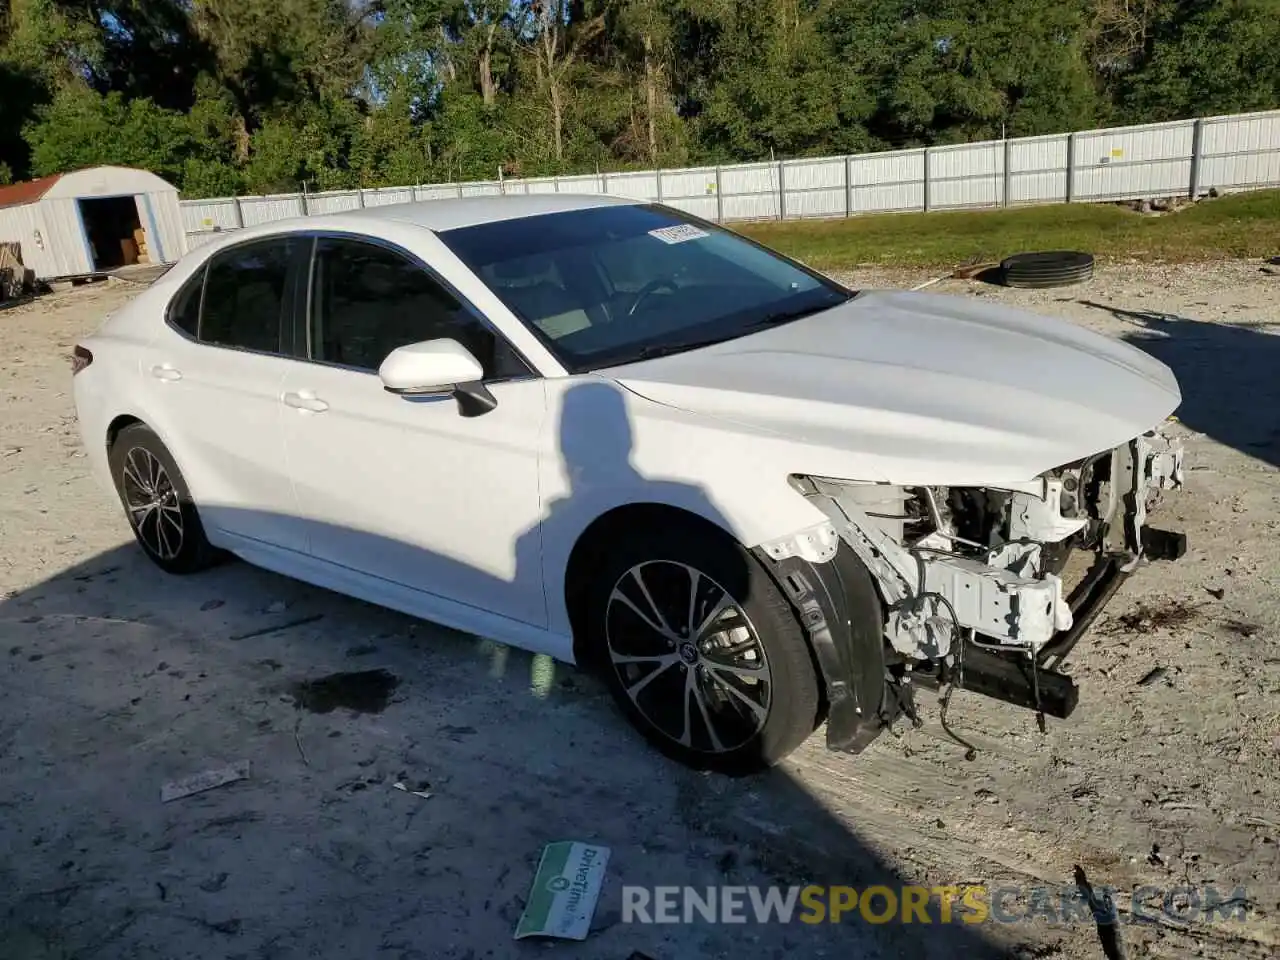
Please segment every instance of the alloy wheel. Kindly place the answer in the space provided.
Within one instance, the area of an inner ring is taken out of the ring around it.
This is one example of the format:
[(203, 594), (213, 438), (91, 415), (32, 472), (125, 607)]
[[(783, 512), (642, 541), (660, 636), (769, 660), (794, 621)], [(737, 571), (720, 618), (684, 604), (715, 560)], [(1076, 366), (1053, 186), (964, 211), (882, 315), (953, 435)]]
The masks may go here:
[(684, 747), (706, 753), (725, 753), (741, 747), (758, 734), (768, 717), (774, 688), (766, 651), (744, 608), (714, 579), (687, 564), (664, 560), (639, 563), (622, 574), (610, 593), (606, 615), (606, 643), (613, 668), (628, 698), (654, 728)]
[(163, 560), (173, 560), (183, 547), (184, 526), (183, 515), (177, 492), (164, 466), (155, 454), (141, 446), (131, 448), (125, 458), (122, 474), (122, 491), (131, 524), (139, 539), (147, 549)]

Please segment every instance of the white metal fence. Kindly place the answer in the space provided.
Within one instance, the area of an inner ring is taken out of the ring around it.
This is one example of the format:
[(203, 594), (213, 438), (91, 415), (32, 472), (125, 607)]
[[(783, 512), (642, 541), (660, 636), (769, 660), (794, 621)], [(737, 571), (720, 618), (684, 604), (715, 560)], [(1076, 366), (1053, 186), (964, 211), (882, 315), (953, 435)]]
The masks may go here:
[(396, 203), (468, 196), (561, 192), (615, 195), (664, 203), (714, 221), (838, 217), (877, 212), (916, 211), (1202, 195), (1212, 189), (1228, 191), (1280, 186), (1280, 110), (1074, 133), (847, 156), (654, 171), (409, 186), (373, 189), (182, 201), (189, 248), (193, 248), (224, 231), (275, 220)]

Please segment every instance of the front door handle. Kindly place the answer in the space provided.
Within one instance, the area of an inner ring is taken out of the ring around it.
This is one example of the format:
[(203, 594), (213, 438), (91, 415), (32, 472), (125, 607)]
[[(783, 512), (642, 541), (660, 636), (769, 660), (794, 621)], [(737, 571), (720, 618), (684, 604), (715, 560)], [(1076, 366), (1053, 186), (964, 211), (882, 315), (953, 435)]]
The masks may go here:
[(329, 407), (328, 403), (317, 397), (309, 391), (304, 390), (295, 392), (288, 392), (283, 395), (283, 401), (286, 405), (300, 410), (317, 413), (326, 411)]
[(163, 381), (176, 381), (182, 379), (182, 373), (167, 363), (153, 366), (150, 371), (152, 376)]

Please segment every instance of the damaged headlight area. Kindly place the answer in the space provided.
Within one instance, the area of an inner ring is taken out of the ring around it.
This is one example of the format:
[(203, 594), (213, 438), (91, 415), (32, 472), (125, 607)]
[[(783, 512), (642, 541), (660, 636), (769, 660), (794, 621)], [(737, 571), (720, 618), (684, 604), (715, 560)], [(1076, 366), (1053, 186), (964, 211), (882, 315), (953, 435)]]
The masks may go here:
[[(1029, 482), (1000, 488), (899, 486), (806, 476), (792, 477), (793, 486), (827, 514), (831, 528), (813, 536), (818, 540), (838, 539), (849, 545), (876, 580), (886, 609), (885, 640), (902, 661), (946, 661), (959, 640), (1003, 652), (1014, 651), (1037, 657), (1070, 633), (1083, 616), (1097, 615), (1087, 596), (1068, 593), (1060, 576), (1073, 549), (1089, 550), (1122, 577), (1144, 556), (1166, 557), (1181, 553), (1181, 538), (1147, 528), (1147, 512), (1161, 491), (1182, 485), (1183, 456), (1180, 443), (1153, 431), (1113, 450), (1053, 469)], [(1105, 603), (1114, 589), (1093, 603)]]

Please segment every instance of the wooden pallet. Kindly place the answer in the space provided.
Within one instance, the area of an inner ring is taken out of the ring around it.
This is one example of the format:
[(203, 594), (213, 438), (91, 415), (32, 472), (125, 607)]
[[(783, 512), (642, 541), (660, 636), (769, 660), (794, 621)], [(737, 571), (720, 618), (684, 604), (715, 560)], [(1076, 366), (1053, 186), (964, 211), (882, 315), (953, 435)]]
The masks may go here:
[(24, 266), (21, 256), (21, 246), (15, 242), (2, 242), (0, 246), (0, 301), (19, 298), (30, 292), (33, 286), (34, 278), (33, 272)]

